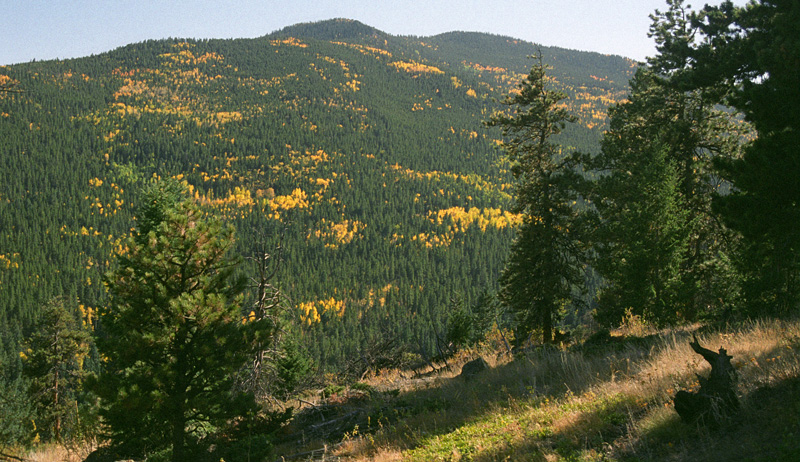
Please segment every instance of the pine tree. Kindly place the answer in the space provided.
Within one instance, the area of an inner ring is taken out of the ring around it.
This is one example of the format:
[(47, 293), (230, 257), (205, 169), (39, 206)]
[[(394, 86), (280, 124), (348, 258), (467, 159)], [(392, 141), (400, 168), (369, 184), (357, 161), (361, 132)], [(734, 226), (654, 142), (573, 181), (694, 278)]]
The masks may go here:
[(52, 300), (44, 307), (31, 335), (23, 344), (24, 352), (23, 372), (30, 380), (29, 395), (35, 403), (37, 427), (44, 438), (61, 442), (65, 430), (65, 425), (70, 417), (75, 417), (78, 405), (76, 396), (81, 387), (84, 374), (83, 363), (90, 350), (91, 337), (87, 331), (79, 327), (71, 311), (67, 308), (65, 299), (60, 297)]
[(593, 177), (588, 195), (592, 203), (593, 233), (594, 265), (606, 283), (599, 290), (598, 319), (610, 325), (620, 322), (626, 312), (644, 316), (648, 321), (659, 323), (693, 320), (700, 316), (720, 314), (736, 300), (738, 277), (729, 262), (735, 241), (729, 230), (723, 227), (712, 209), (712, 197), (722, 192), (725, 186), (713, 166), (714, 160), (738, 157), (744, 128), (735, 122), (734, 114), (714, 106), (731, 89), (726, 85), (717, 83), (700, 88), (683, 89), (687, 52), (694, 38), (690, 14), (680, 0), (669, 0), (669, 10), (652, 15), (651, 34), (660, 52), (640, 68), (630, 83), (631, 91), (628, 100), (610, 109), (610, 127), (602, 139), (600, 155), (584, 159)]
[(680, 92), (671, 88), (649, 68), (641, 68), (631, 82), (631, 92), (628, 101), (612, 108), (610, 128), (602, 140), (600, 154), (585, 161), (594, 176), (588, 196), (593, 205), (591, 226), (595, 268), (606, 281), (599, 294), (598, 318), (608, 325), (617, 324), (628, 310), (653, 322), (664, 323), (693, 319), (704, 312), (720, 308), (735, 295), (734, 278), (726, 264), (730, 250), (725, 229), (720, 226), (711, 209), (711, 196), (720, 186), (713, 176), (712, 159), (735, 152), (736, 143), (729, 139), (737, 134), (730, 124), (731, 115), (716, 111), (700, 92)]
[(256, 411), (252, 395), (233, 392), (236, 373), (252, 356), (259, 337), (268, 333), (259, 322), (243, 322), (240, 305), (244, 281), (233, 274), (239, 261), (227, 255), (234, 243), (234, 229), (212, 216), (207, 216), (186, 194), (182, 187), (168, 183), (154, 186), (146, 195), (147, 202), (138, 215), (144, 218), (137, 231), (127, 242), (127, 249), (118, 256), (119, 267), (106, 276), (110, 301), (102, 311), (101, 321), (105, 336), (97, 342), (105, 359), (105, 370), (95, 384), (102, 401), (101, 412), (113, 447), (119, 455), (138, 457), (171, 448), (171, 461), (183, 461), (198, 457), (204, 436), (224, 428), (237, 418)]
[(629, 313), (643, 316), (649, 321), (667, 321), (675, 312), (675, 302), (680, 289), (680, 270), (687, 239), (683, 232), (687, 212), (683, 207), (678, 189), (679, 183), (675, 163), (668, 156), (668, 149), (657, 139), (645, 141), (641, 146), (627, 147), (623, 152), (629, 157), (617, 160), (628, 162), (596, 182), (598, 200), (594, 203), (598, 221), (593, 236), (595, 254), (594, 267), (605, 280), (599, 293), (596, 317), (603, 324), (616, 325)]
[[(739, 263), (745, 277), (744, 292), (747, 314), (759, 316), (767, 314), (787, 315), (796, 314), (800, 308), (800, 190), (797, 185), (800, 174), (800, 34), (800, 9), (796, 1), (765, 0), (747, 7), (733, 8), (726, 2), (718, 8), (706, 8), (699, 16), (704, 34), (716, 39), (699, 47), (696, 54), (703, 56), (694, 71), (702, 76), (722, 62), (722, 81), (739, 83), (727, 102), (743, 112), (746, 120), (752, 123), (759, 136), (746, 148), (742, 158), (720, 162), (723, 174), (734, 186), (731, 195), (719, 197), (716, 205), (727, 225), (742, 233), (744, 243)], [(738, 35), (728, 34), (730, 28), (741, 28), (745, 33)], [(707, 58), (709, 48), (714, 49), (713, 60)]]
[[(714, 207), (727, 225), (740, 233), (743, 239), (737, 262), (743, 277), (744, 312), (751, 315), (796, 313), (800, 298), (800, 229), (797, 225), (800, 220), (800, 202), (798, 150), (800, 145), (800, 61), (800, 10), (794, 0), (762, 0), (739, 7), (729, 1), (686, 15), (687, 40), (678, 41), (662, 40), (658, 47), (662, 58), (657, 62), (669, 77), (670, 84), (680, 91), (691, 91), (724, 88), (716, 102), (724, 103), (741, 111), (757, 132), (757, 137), (747, 145), (742, 157), (715, 161), (722, 175), (732, 186), (729, 194), (721, 194), (715, 200)], [(678, 0), (669, 3), (682, 4)]]
[(577, 215), (576, 209), (578, 176), (576, 172), (576, 156), (562, 154), (561, 147), (551, 139), (561, 132), (567, 123), (577, 121), (560, 104), (565, 97), (563, 93), (549, 88), (545, 66), (539, 53), (529, 74), (518, 86), (518, 90), (502, 102), (513, 110), (511, 115), (496, 112), (487, 123), (488, 126), (500, 126), (506, 139), (500, 144), (512, 163), (512, 172), (517, 182), (516, 186), (515, 211), (523, 214), (523, 220), (511, 249), (511, 253), (500, 279), (500, 298), (516, 316), (515, 343), (519, 345), (527, 341), (535, 329), (541, 329), (543, 343), (552, 342), (553, 328), (562, 308), (573, 299), (573, 291), (582, 279), (582, 252), (579, 243), (571, 231)]

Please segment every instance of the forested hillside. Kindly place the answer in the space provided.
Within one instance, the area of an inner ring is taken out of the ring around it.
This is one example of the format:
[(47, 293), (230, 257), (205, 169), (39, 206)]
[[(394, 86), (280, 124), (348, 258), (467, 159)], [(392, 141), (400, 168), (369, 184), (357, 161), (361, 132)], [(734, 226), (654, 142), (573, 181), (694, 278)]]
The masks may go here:
[[(248, 257), (281, 244), (283, 261), (277, 278), (316, 365), (328, 370), (372, 342), (390, 337), (432, 353), (435, 331), (442, 329), (454, 296), (472, 304), (485, 289), (494, 289), (519, 218), (510, 212), (512, 183), (507, 161), (494, 147), (500, 134), (481, 125), (528, 70), (537, 46), (505, 37), (457, 32), (422, 38), (392, 36), (351, 20), (297, 25), (258, 39), (148, 41), (82, 59), (36, 62), (0, 68), (0, 81), (15, 89), (0, 94), (0, 362), (6, 381), (20, 374), (20, 341), (28, 334), (42, 306), (57, 295), (77, 298), (85, 326), (96, 326), (96, 310), (106, 302), (103, 280), (132, 225), (142, 189), (153, 177), (185, 179), (202, 207), (236, 226), (239, 254)], [(624, 99), (636, 63), (619, 57), (541, 47), (552, 87), (567, 93), (566, 108), (579, 119), (560, 136), (560, 144), (595, 153), (609, 106)]]

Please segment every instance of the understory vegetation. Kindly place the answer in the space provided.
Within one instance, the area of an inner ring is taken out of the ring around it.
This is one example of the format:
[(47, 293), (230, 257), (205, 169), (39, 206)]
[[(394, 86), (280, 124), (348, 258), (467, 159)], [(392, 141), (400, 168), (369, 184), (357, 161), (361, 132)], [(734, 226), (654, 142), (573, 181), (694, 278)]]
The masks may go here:
[[(603, 461), (666, 460), (691, 461), (768, 460), (783, 461), (798, 460), (800, 452), (800, 321), (755, 321), (733, 327), (694, 325), (672, 330), (655, 330), (635, 321), (606, 335), (604, 331), (568, 346), (536, 348), (511, 357), (491, 349), (479, 349), (462, 355), (459, 362), (428, 376), (423, 372), (413, 378), (411, 371), (385, 371), (326, 400), (319, 399), (320, 405), (338, 403), (338, 417), (361, 409), (364, 420), (331, 439), (309, 439), (302, 444), (291, 438), (277, 448), (288, 461), (294, 453), (325, 460), (382, 461), (543, 461), (562, 460)], [(677, 390), (698, 388), (697, 374), (706, 375), (708, 367), (688, 346), (693, 335), (710, 348), (727, 348), (739, 375), (737, 391), (744, 406), (738, 419), (715, 431), (681, 422), (671, 402)], [(458, 376), (460, 365), (476, 355), (482, 355), (494, 366), (468, 381)]]
[[(634, 319), (618, 330), (600, 332), (569, 345), (533, 349), (512, 357), (486, 344), (468, 352), (463, 350), (448, 367), (437, 363), (435, 372), (428, 367), (418, 370), (386, 369), (351, 385), (318, 389), (274, 406), (279, 408), (298, 407), (296, 419), (278, 435), (274, 460), (421, 461), (715, 461), (746, 460), (795, 461), (800, 455), (800, 321), (755, 320), (738, 326), (691, 325), (680, 329), (656, 330)], [(738, 419), (715, 431), (681, 422), (671, 402), (676, 390), (698, 388), (697, 374), (705, 375), (708, 368), (688, 345), (693, 335), (710, 348), (727, 347), (739, 376), (737, 391), (744, 405)], [(25, 457), (37, 462), (81, 461), (95, 446), (83, 444), (42, 446)], [(461, 365), (477, 355), (486, 358), (492, 367), (469, 380), (459, 377)]]

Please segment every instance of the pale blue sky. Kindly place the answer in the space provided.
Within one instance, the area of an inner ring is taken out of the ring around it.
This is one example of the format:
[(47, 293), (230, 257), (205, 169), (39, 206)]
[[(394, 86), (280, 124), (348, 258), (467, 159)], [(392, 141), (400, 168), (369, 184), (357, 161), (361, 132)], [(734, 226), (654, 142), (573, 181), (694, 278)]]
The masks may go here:
[(191, 38), (250, 38), (264, 35), (292, 24), (342, 17), (357, 20), (391, 34), (425, 36), (457, 30), (496, 33), (545, 45), (620, 55), (640, 60), (654, 53), (653, 43), (647, 36), (650, 21), (648, 17), (655, 9), (666, 9), (666, 0), (297, 0), (235, 0), (229, 1), (191, 0), (0, 0), (0, 65), (49, 59), (78, 57), (101, 53), (131, 43), (170, 37)]

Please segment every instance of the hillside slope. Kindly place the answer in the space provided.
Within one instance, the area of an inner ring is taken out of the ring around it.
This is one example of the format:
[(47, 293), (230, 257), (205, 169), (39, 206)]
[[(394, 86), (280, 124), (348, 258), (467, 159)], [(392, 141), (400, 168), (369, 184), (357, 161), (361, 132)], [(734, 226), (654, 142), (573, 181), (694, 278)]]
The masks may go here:
[[(417, 379), (391, 371), (329, 397), (308, 396), (317, 406), (301, 410), (277, 442), (275, 458), (296, 459), (302, 453), (306, 459), (366, 461), (644, 461), (796, 461), (800, 455), (800, 353), (800, 324), (796, 321), (765, 320), (717, 329), (710, 326), (694, 326), (656, 332), (634, 322), (604, 338), (599, 336), (567, 348), (539, 348), (509, 358), (488, 347), (478, 351), (492, 366), (467, 380), (459, 376), (462, 364), (472, 357), (466, 356), (437, 372)], [(726, 348), (738, 373), (736, 392), (741, 404), (740, 414), (717, 429), (682, 422), (674, 408), (673, 399), (678, 390), (697, 390), (699, 376), (708, 377), (709, 365), (688, 346), (693, 337), (710, 349)], [(318, 424), (320, 412), (325, 412), (327, 425)]]
[[(376, 339), (393, 337), (432, 353), (434, 330), (442, 328), (452, 296), (462, 296), (468, 303), (494, 284), (505, 259), (516, 218), (508, 210), (513, 190), (506, 162), (493, 146), (500, 133), (485, 130), (481, 124), (527, 71), (534, 45), (499, 36), (457, 32), (424, 38), (394, 37), (352, 20), (333, 20), (320, 23), (297, 25), (258, 39), (147, 41), (88, 58), (30, 63), (0, 68), (0, 80), (16, 82), (22, 92), (0, 94), (0, 315), (0, 358), (9, 377), (18, 373), (18, 344), (44, 302), (58, 294), (77, 297), (86, 325), (95, 325), (95, 308), (103, 303), (102, 275), (113, 263), (122, 238), (131, 230), (140, 189), (153, 177), (177, 177), (189, 182), (198, 201), (237, 226), (241, 255), (248, 256), (282, 241), (284, 263), (278, 276), (318, 365), (335, 365)], [(596, 149), (608, 105), (624, 98), (635, 63), (623, 58), (541, 47), (545, 62), (552, 65), (552, 86), (568, 92), (567, 106), (580, 120), (561, 137), (563, 145), (589, 151)]]

